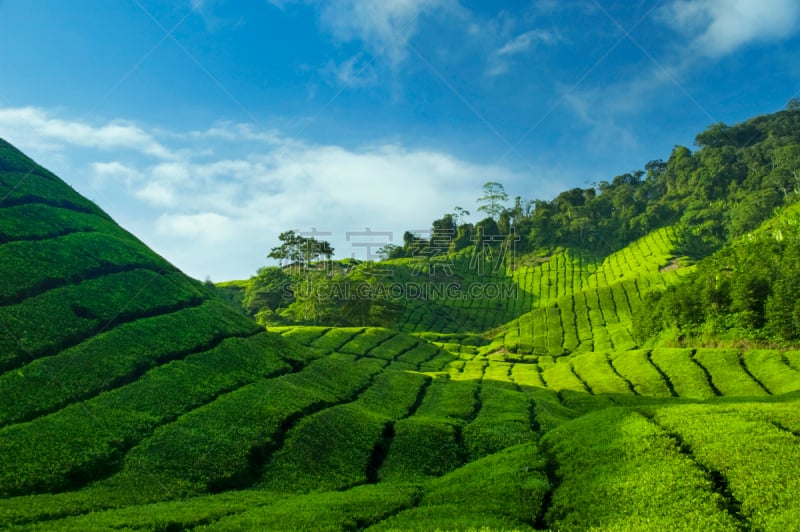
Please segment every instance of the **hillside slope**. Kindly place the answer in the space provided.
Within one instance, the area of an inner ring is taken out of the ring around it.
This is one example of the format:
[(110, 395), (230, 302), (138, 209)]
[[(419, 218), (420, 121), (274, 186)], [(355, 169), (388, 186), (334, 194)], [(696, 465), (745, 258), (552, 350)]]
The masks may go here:
[(119, 469), (126, 452), (159, 427), (227, 393), (264, 377), (296, 371), (309, 355), (285, 344), (218, 299), (208, 288), (184, 275), (113, 222), (104, 212), (5, 142), (0, 142), (0, 352), (0, 492), (3, 496), (75, 489)]

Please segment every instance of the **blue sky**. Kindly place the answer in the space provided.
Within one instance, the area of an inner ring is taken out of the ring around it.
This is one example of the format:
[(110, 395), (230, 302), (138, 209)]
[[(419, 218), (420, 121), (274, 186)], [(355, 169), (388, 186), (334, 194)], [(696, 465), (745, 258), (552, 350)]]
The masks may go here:
[(387, 236), (368, 239), (353, 232), (391, 232), (396, 243), (405, 229), (422, 229), (457, 205), (476, 213), (475, 202), (485, 181), (501, 181), (511, 197), (550, 199), (560, 191), (642, 168), (650, 159), (667, 158), (676, 143), (691, 147), (695, 134), (714, 122), (732, 123), (779, 110), (800, 91), (800, 4), (795, 0), (527, 0), (494, 2), (458, 0), (114, 0), (0, 0), (0, 135), (55, 172), (144, 241), (191, 276), (219, 281), (253, 275), (283, 230), (326, 232), (340, 257), (366, 258), (365, 240), (387, 244)]

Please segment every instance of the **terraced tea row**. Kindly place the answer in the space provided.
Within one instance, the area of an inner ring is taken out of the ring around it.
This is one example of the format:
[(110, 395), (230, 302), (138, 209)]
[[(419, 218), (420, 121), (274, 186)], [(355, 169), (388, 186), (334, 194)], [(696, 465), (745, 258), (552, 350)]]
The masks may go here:
[[(431, 494), (459, 489), (445, 480), (482, 462), (484, 455), (498, 466), (506, 450), (536, 442), (539, 434), (547, 433), (546, 448), (560, 468), (555, 476), (547, 477), (543, 458), (531, 473), (532, 486), (558, 485), (546, 515), (532, 509), (522, 523), (546, 522), (553, 526), (580, 526), (612, 514), (581, 508), (580, 486), (608, 483), (607, 473), (589, 467), (595, 452), (568, 442), (584, 430), (550, 431), (581, 414), (619, 404), (642, 409), (666, 430), (626, 412), (605, 422), (588, 415), (580, 419), (594, 427), (629, 428), (604, 436), (594, 429), (581, 446), (594, 445), (592, 438), (611, 439), (621, 449), (640, 448), (641, 457), (620, 469), (645, 483), (639, 469), (654, 460), (666, 469), (653, 472), (665, 494), (695, 492), (703, 503), (690, 513), (695, 523), (733, 523), (718, 510), (713, 483), (674, 447), (673, 431), (688, 442), (689, 434), (662, 421), (658, 404), (686, 391), (686, 397), (713, 397), (716, 393), (769, 396), (749, 374), (790, 389), (798, 354), (763, 351), (745, 353), (683, 350), (634, 351), (612, 354), (592, 353), (561, 358), (541, 357), (534, 363), (504, 362), (496, 358), (452, 359), (441, 372), (429, 376), (410, 370), (400, 359), (414, 350), (419, 338), (382, 329), (303, 330), (284, 329), (284, 337), (304, 337), (308, 342), (361, 352), (357, 354), (324, 353), (321, 348), (297, 351), (295, 358), (259, 360), (253, 353), (269, 348), (291, 353), (293, 343), (275, 343), (275, 335), (264, 334), (248, 339), (227, 341), (217, 349), (151, 370), (136, 382), (32, 422), (2, 428), (2, 467), (5, 496), (40, 490), (76, 489), (100, 473), (118, 473), (86, 489), (95, 494), (94, 508), (102, 507), (105, 496), (109, 506), (250, 486), (281, 493), (350, 489), (361, 484), (396, 485), (411, 482), (428, 486), (411, 501), (396, 508), (400, 512), (384, 526), (430, 517), (441, 510), (442, 522), (460, 522), (445, 499)], [(666, 511), (665, 524), (676, 517), (682, 499), (661, 498), (649, 503), (634, 489), (627, 494), (641, 516), (658, 508)], [(790, 409), (768, 403), (755, 407), (775, 411), (770, 427), (792, 438), (800, 423)], [(162, 400), (158, 383), (166, 378), (185, 383), (187, 394)], [(260, 510), (249, 508), (247, 518), (265, 522), (276, 518), (274, 502)], [(232, 370), (242, 360), (250, 361), (252, 373), (217, 373), (217, 365), (230, 361)], [(71, 494), (79, 500), (81, 491), (63, 494), (51, 514), (58, 516), (58, 504), (68, 508)], [(723, 392), (712, 383), (734, 374), (740, 377)], [(771, 419), (754, 408), (744, 415), (747, 420)], [(191, 388), (197, 380), (218, 382), (204, 391)], [(0, 505), (0, 512), (20, 511), (11, 499)], [(135, 488), (144, 482), (155, 488), (144, 495)], [(398, 342), (394, 356), (384, 355), (391, 342)], [(700, 412), (712, 406), (690, 404)], [(67, 434), (55, 441), (45, 434)], [(509, 517), (499, 506), (493, 512)], [(607, 457), (607, 448), (596, 451)], [(515, 482), (527, 482), (517, 474)]]
[(234, 390), (263, 378), (286, 373), (307, 363), (308, 353), (264, 333), (245, 339), (231, 338), (223, 341), (216, 347), (152, 369), (131, 383), (82, 402), (75, 402), (52, 414), (40, 417), (30, 422), (8, 426), (0, 430), (0, 483), (4, 495), (72, 489), (110, 474), (119, 468), (126, 452), (152, 433), (155, 428)]
[(78, 194), (74, 190), (52, 173), (40, 166), (4, 140), (0, 139), (0, 204), (0, 208), (31, 204), (43, 204), (57, 206), (79, 212), (83, 212), (96, 215), (108, 219), (106, 215), (94, 204)]
[(140, 319), (165, 314), (200, 305), (207, 295), (197, 284), (176, 273), (164, 274), (147, 269), (136, 269), (129, 271), (110, 274), (46, 292), (15, 305), (0, 307), (0, 321), (8, 333), (0, 339), (0, 371), (15, 369), (43, 357), (51, 356), (119, 326)]
[(375, 530), (402, 529), (426, 529), (430, 526), (445, 528), (468, 528), (477, 521), (496, 528), (528, 529), (542, 511), (544, 499), (550, 487), (546, 477), (538, 469), (543, 461), (535, 444), (518, 446), (474, 462), (427, 484), (404, 484), (384, 483), (359, 486), (345, 491), (325, 492), (288, 496), (260, 490), (237, 491), (170, 502), (130, 506), (119, 509), (71, 516), (34, 524), (17, 521), (19, 528), (27, 530), (79, 530), (87, 532), (123, 528), (144, 529), (252, 530), (256, 529), (337, 530), (346, 527)]
[(421, 374), (394, 370), (391, 365), (373, 380), (373, 384), (353, 402), (329, 408), (301, 420), (287, 435), (285, 444), (266, 465), (256, 486), (272, 491), (285, 492), (339, 490), (370, 482), (375, 483), (386, 451), (391, 447), (396, 423), (414, 412), (417, 403), (422, 401), (430, 379)]
[[(54, 356), (34, 360), (17, 370), (9, 371), (0, 375), (0, 424), (24, 421), (56, 410), (71, 403), (87, 399), (100, 393), (132, 382), (151, 368), (194, 353), (209, 350), (228, 338), (252, 336), (260, 331), (253, 324), (229, 307), (215, 301), (208, 301), (198, 306), (128, 323), (99, 334)], [(174, 331), (187, 331), (179, 335)], [(104, 356), (110, 352), (115, 356)]]
[[(398, 329), (408, 332), (437, 331), (441, 333), (490, 330), (534, 311), (531, 321), (537, 321), (536, 332), (523, 329), (522, 350), (535, 345), (537, 352), (554, 353), (560, 349), (570, 353), (581, 345), (584, 350), (598, 350), (617, 346), (612, 342), (615, 335), (619, 345), (630, 345), (630, 318), (632, 307), (640, 301), (642, 293), (670, 282), (678, 275), (674, 270), (659, 271), (671, 264), (676, 265), (674, 254), (681, 241), (674, 228), (662, 228), (602, 260), (577, 250), (560, 251), (534, 264), (505, 262), (498, 257), (489, 257), (490, 261), (472, 254), (461, 254), (451, 257), (446, 268), (433, 268), (425, 261), (409, 259), (390, 261), (393, 283), (414, 289), (416, 296), (404, 301), (406, 308), (396, 325)], [(585, 311), (590, 324), (578, 323), (561, 325), (563, 339), (557, 343), (556, 312), (570, 313), (573, 309), (581, 317)], [(599, 335), (593, 345), (588, 343), (594, 334)], [(550, 320), (550, 332), (547, 326), (548, 313)]]
[(800, 509), (795, 502), (800, 485), (800, 450), (796, 429), (800, 427), (797, 399), (775, 404), (741, 403), (706, 406), (692, 405), (656, 408), (654, 412), (654, 422), (677, 436), (682, 450), (715, 478), (729, 495), (728, 506), (735, 515), (754, 529), (769, 530), (792, 530), (800, 526)]
[(719, 509), (723, 504), (722, 496), (714, 491), (714, 485), (692, 461), (681, 453), (668, 433), (649, 422), (645, 417), (625, 409), (615, 408), (589, 414), (552, 430), (545, 435), (542, 443), (554, 464), (553, 482), (557, 485), (544, 521), (554, 529), (585, 530), (594, 529), (642, 530), (739, 530), (737, 518)]
[[(75, 284), (111, 273), (124, 272), (142, 268), (164, 273), (176, 271), (174, 267), (130, 238), (114, 234), (89, 232), (91, 233), (73, 233), (43, 241), (30, 241), (12, 242), (0, 245), (0, 269), (3, 275), (0, 279), (0, 305), (18, 304), (28, 298), (40, 295), (52, 289)], [(47, 264), (46, 269), (35, 265)]]
[[(559, 391), (566, 390), (595, 393), (604, 395), (615, 394), (657, 397), (680, 397), (702, 399), (721, 395), (758, 396), (786, 393), (800, 388), (800, 373), (796, 368), (799, 361), (796, 352), (757, 350), (743, 352), (739, 350), (659, 348), (652, 350), (593, 352), (560, 358), (547, 355), (518, 358), (510, 351), (502, 351), (487, 358), (479, 355), (475, 363), (482, 359), (491, 361), (492, 372), (499, 371), (491, 380), (516, 384), (516, 374), (522, 374), (521, 382)], [(302, 340), (306, 345), (326, 350), (335, 349), (360, 356), (368, 356), (410, 362), (409, 354), (434, 352), (432, 346), (418, 337), (379, 328), (326, 328), (291, 327), (271, 329), (293, 339)], [(414, 366), (416, 370), (439, 371), (452, 361), (474, 359), (480, 352), (495, 353), (495, 345), (490, 344), (471, 352), (449, 352), (441, 348), (430, 362)], [(448, 338), (433, 335), (432, 339), (440, 340)], [(440, 346), (448, 345), (445, 341), (435, 343)], [(453, 369), (458, 365), (450, 364), (451, 378)], [(449, 344), (458, 348), (462, 344)], [(498, 360), (508, 361), (498, 365)]]
[(398, 364), (404, 364), (406, 369), (422, 371), (441, 371), (447, 364), (455, 359), (454, 355), (443, 349), (414, 336), (383, 328), (340, 328), (318, 327), (270, 327), (269, 329), (305, 346), (326, 353), (337, 352), (394, 361)]
[(0, 233), (0, 244), (21, 241), (36, 241), (55, 238), (73, 233), (92, 232), (121, 233), (119, 227), (110, 220), (95, 213), (91, 213), (36, 203), (3, 207), (1, 202), (0, 205), (5, 222)]

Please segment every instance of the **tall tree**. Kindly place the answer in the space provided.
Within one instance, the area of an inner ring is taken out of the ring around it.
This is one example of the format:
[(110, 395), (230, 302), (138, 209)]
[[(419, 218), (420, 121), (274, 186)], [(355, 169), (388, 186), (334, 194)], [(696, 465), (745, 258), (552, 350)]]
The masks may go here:
[(475, 201), (479, 204), (478, 211), (486, 212), (492, 219), (496, 220), (500, 214), (504, 209), (503, 202), (508, 201), (508, 194), (506, 193), (502, 184), (495, 182), (486, 182), (483, 186), (484, 195)]
[(459, 206), (454, 206), (454, 213), (451, 214), (453, 218), (456, 226), (459, 226), (466, 217), (470, 215), (470, 212), (466, 210)]
[(305, 267), (322, 256), (330, 259), (334, 252), (329, 242), (318, 240), (312, 237), (304, 237), (290, 230), (280, 234), (279, 239), (282, 243), (281, 245), (273, 248), (269, 252), (268, 257), (278, 260), (282, 266), (284, 260), (297, 263), (301, 266)]

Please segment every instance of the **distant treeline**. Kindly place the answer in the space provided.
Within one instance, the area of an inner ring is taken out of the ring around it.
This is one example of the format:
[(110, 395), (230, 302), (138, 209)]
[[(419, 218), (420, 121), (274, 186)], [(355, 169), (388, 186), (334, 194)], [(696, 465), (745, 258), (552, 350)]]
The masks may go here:
[[(775, 208), (795, 201), (800, 195), (800, 110), (788, 110), (771, 115), (761, 116), (734, 126), (715, 124), (697, 136), (695, 142), (699, 149), (694, 152), (684, 146), (675, 146), (668, 161), (652, 160), (643, 169), (620, 175), (587, 188), (574, 188), (561, 193), (552, 201), (515, 199), (512, 207), (492, 206), (491, 215), (475, 224), (460, 221), (465, 211), (459, 208), (432, 223), (433, 238), (427, 240), (406, 232), (403, 246), (390, 247), (385, 254), (389, 258), (412, 256), (422, 246), (445, 247), (451, 251), (457, 251), (484, 237), (513, 234), (517, 238), (516, 249), (523, 252), (540, 252), (559, 247), (581, 248), (605, 256), (654, 230), (669, 225), (676, 225), (687, 237), (685, 253), (694, 258), (706, 256), (730, 240), (755, 228), (774, 213)], [(489, 212), (487, 198), (496, 199), (491, 192), (478, 200), (483, 205), (478, 209)]]

